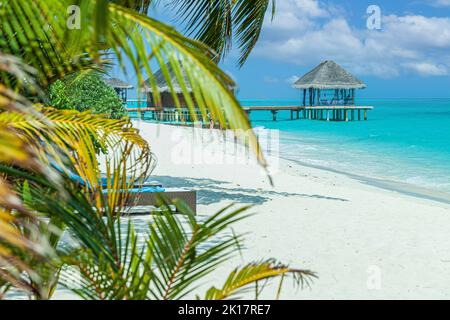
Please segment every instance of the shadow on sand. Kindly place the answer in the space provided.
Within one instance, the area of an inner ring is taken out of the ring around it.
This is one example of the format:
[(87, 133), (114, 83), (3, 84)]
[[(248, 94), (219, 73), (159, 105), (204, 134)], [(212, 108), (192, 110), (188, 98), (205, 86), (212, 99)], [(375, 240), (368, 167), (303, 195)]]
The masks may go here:
[(346, 202), (350, 200), (339, 198), (331, 197), (320, 195), (312, 194), (281, 192), (259, 189), (260, 190), (236, 187), (231, 188), (226, 186), (228, 182), (209, 179), (187, 178), (164, 176), (152, 176), (151, 180), (157, 180), (165, 186), (171, 188), (180, 188), (198, 191), (198, 204), (207, 205), (225, 200), (232, 201), (238, 203), (254, 204), (256, 205), (265, 203), (275, 196), (280, 197), (288, 197), (293, 196), (326, 200)]

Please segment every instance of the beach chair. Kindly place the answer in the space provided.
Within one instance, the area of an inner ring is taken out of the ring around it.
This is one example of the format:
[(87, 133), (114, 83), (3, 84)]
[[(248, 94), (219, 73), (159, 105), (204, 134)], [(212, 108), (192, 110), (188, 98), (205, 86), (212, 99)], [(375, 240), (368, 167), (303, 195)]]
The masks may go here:
[(172, 203), (168, 206), (173, 213), (180, 213), (180, 211), (176, 204), (176, 200), (180, 200), (191, 209), (195, 215), (197, 212), (197, 195), (196, 191), (190, 191), (178, 189), (166, 189), (163, 191), (155, 191), (148, 187), (142, 187), (144, 188), (131, 190), (131, 197), (130, 201), (134, 204), (133, 207), (127, 207), (124, 213), (134, 215), (144, 215), (153, 212), (158, 212), (160, 207), (164, 205), (163, 200)]
[[(179, 213), (180, 211), (175, 202), (175, 200), (180, 200), (191, 209), (195, 215), (197, 212), (197, 196), (196, 191), (189, 191), (178, 189), (166, 189), (161, 184), (156, 181), (146, 181), (142, 183), (133, 183), (133, 188), (127, 191), (131, 194), (130, 201), (132, 206), (125, 208), (123, 214), (138, 215), (150, 214), (157, 212), (162, 205), (164, 205), (163, 200), (172, 203), (168, 206), (173, 213)], [(82, 186), (86, 186), (86, 182), (79, 176), (71, 171), (67, 172), (55, 164), (51, 164), (55, 169), (62, 173), (67, 174), (70, 179)], [(107, 187), (108, 181), (106, 177), (103, 177), (101, 181), (103, 189)], [(103, 191), (106, 200), (107, 194), (107, 190)]]

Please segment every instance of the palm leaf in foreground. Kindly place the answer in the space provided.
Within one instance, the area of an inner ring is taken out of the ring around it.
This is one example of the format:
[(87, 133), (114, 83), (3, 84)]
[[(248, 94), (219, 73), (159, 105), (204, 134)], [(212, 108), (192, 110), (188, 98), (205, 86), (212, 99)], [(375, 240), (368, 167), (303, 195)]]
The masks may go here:
[(177, 14), (178, 21), (184, 25), (187, 33), (212, 48), (217, 54), (216, 59), (220, 60), (228, 53), (234, 41), (240, 49), (240, 55), (238, 63), (241, 67), (245, 63), (256, 44), (260, 36), (265, 19), (270, 7), (272, 7), (272, 18), (275, 13), (275, 0), (199, 0), (195, 1), (187, 0), (173, 0), (169, 3)]
[[(29, 281), (22, 276), (26, 271), (30, 280), (36, 282), (40, 281), (39, 277), (25, 261), (24, 256), (31, 256), (38, 259), (46, 259), (52, 252), (46, 238), (38, 230), (39, 218), (25, 206), (10, 177), (0, 168), (0, 284), (11, 285), (29, 292), (34, 290)], [(15, 167), (19, 171), (27, 171), (34, 175), (52, 180), (54, 185), (58, 185), (59, 180), (48, 170), (35, 151), (39, 145), (39, 141), (30, 141), (22, 136), (8, 123), (0, 123), (0, 163), (2, 167), (11, 168)], [(32, 117), (38, 116), (29, 101), (0, 83), (0, 115), (5, 116), (18, 113)], [(12, 81), (21, 81), (27, 78), (29, 69), (22, 69), (23, 65), (15, 58), (4, 55), (0, 52), (0, 73)], [(34, 86), (30, 89), (37, 90)], [(27, 85), (33, 85), (29, 81)]]
[(260, 294), (258, 287), (258, 283), (259, 281), (263, 282), (273, 278), (281, 277), (280, 287), (285, 275), (289, 274), (293, 275), (296, 283), (302, 287), (305, 285), (309, 285), (311, 279), (316, 277), (315, 273), (307, 270), (294, 269), (284, 265), (280, 264), (273, 260), (269, 260), (258, 263), (252, 263), (240, 268), (233, 270), (228, 277), (223, 286), (219, 289), (215, 287), (210, 288), (206, 293), (205, 300), (213, 300), (236, 299), (249, 292), (256, 290), (256, 297)]
[[(226, 232), (235, 223), (247, 217), (247, 208), (234, 209), (230, 205), (199, 224), (190, 210), (184, 206), (184, 217), (172, 215), (168, 207), (159, 215), (154, 216), (145, 235), (138, 236), (131, 222), (121, 224), (119, 219), (116, 225), (117, 233), (110, 235), (110, 243), (118, 249), (114, 250), (121, 253), (120, 258), (114, 263), (85, 248), (75, 250), (73, 259), (66, 262), (78, 267), (81, 275), (80, 287), (76, 288), (68, 288), (82, 297), (88, 299), (143, 299), (166, 300), (181, 299), (191, 294), (198, 289), (204, 279), (233, 256), (241, 246), (241, 237)], [(238, 272), (234, 271), (227, 285), (222, 289), (210, 289), (206, 295), (207, 299), (221, 299), (234, 296), (258, 281), (268, 280), (282, 276), (293, 276), (304, 282), (315, 275), (311, 272), (292, 269), (275, 262), (253, 263)], [(74, 275), (70, 273), (63, 273), (64, 284), (74, 283)], [(120, 237), (120, 231), (125, 225), (126, 229)], [(176, 206), (183, 208), (182, 204), (178, 202)], [(95, 255), (100, 258), (93, 261)]]

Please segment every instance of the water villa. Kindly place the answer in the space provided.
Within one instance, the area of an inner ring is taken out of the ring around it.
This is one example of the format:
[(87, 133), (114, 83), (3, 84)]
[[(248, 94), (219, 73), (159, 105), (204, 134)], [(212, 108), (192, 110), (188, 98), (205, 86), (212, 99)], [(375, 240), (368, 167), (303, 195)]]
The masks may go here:
[(125, 103), (126, 103), (128, 99), (128, 90), (132, 89), (135, 87), (134, 86), (116, 78), (106, 78), (105, 80), (104, 78), (105, 83), (114, 88), (117, 94), (121, 97), (124, 102)]
[(294, 88), (303, 90), (303, 106), (325, 106), (329, 105), (336, 106), (355, 105), (355, 89), (366, 89), (366, 85), (333, 61), (325, 61), (295, 82), (293, 86)]
[(295, 82), (293, 87), (297, 89), (301, 89), (303, 93), (303, 107), (305, 107), (305, 117), (310, 119), (343, 121), (355, 120), (355, 112), (358, 112), (358, 120), (361, 120), (361, 112), (364, 112), (364, 120), (367, 120), (367, 111), (372, 109), (372, 107), (360, 107), (355, 105), (356, 90), (366, 88), (366, 84), (351, 74), (332, 60), (326, 60)]

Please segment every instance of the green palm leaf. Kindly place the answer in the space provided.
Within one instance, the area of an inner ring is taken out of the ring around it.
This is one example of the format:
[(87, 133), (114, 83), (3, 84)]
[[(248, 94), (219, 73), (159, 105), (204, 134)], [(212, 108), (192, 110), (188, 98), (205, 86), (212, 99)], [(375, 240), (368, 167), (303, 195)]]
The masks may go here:
[(215, 50), (217, 60), (221, 59), (228, 53), (232, 46), (233, 40), (237, 43), (241, 53), (238, 63), (241, 67), (248, 58), (260, 36), (266, 15), (270, 7), (272, 7), (272, 18), (275, 13), (275, 0), (174, 0), (170, 3), (177, 13), (179, 22), (186, 25), (186, 30), (189, 35), (193, 36)]
[[(4, 171), (0, 169), (0, 219), (0, 282), (31, 292), (36, 291), (29, 281), (39, 282), (40, 278), (23, 257), (28, 256), (44, 260), (53, 254), (46, 237), (39, 233), (39, 218), (25, 206), (20, 196)], [(3, 122), (0, 126), (0, 162), (2, 166), (21, 168), (15, 170), (27, 170), (32, 173), (50, 179), (55, 177), (46, 167), (35, 151), (39, 144), (39, 141), (29, 141), (23, 137), (13, 128)], [(33, 112), (32, 104), (26, 99), (0, 83), (0, 115), (5, 116), (12, 114), (19, 114), (37, 117), (36, 112)], [(0, 53), (0, 73), (13, 82), (17, 82), (27, 78), (31, 69), (25, 67), (15, 58)], [(28, 275), (28, 280), (22, 276), (25, 271)], [(25, 84), (31, 86), (31, 81)], [(55, 184), (59, 181), (56, 176)]]
[[(219, 289), (213, 287), (208, 290), (205, 297), (205, 300), (214, 300), (235, 299), (246, 293), (253, 290), (258, 290), (258, 282), (266, 281), (272, 278), (280, 277), (283, 279), (285, 275), (292, 275), (297, 283), (302, 286), (309, 285), (311, 279), (316, 277), (315, 273), (307, 270), (292, 269), (287, 266), (282, 265), (272, 260), (259, 263), (252, 263), (240, 268), (233, 270), (228, 277), (223, 286)], [(257, 297), (260, 293), (257, 291)]]
[[(79, 267), (82, 278), (79, 288), (70, 288), (76, 293), (85, 299), (180, 299), (198, 289), (204, 278), (235, 255), (241, 246), (241, 237), (226, 233), (233, 224), (247, 217), (247, 208), (234, 209), (230, 206), (218, 212), (201, 223), (197, 222), (191, 211), (185, 207), (183, 211), (185, 218), (177, 217), (171, 214), (168, 208), (154, 218), (150, 224), (148, 234), (142, 238), (136, 235), (131, 223), (121, 224), (119, 218), (116, 225), (117, 234), (110, 234), (110, 243), (121, 248), (116, 250), (121, 255), (115, 260), (103, 258), (91, 250), (75, 250), (76, 258), (66, 261)], [(211, 288), (206, 295), (206, 299), (222, 299), (232, 297), (241, 293), (259, 281), (265, 281), (283, 276), (294, 276), (298, 282), (307, 281), (315, 275), (311, 272), (293, 269), (273, 261), (259, 263), (254, 263), (233, 272), (222, 289)], [(64, 284), (73, 282), (73, 274), (63, 274)], [(126, 232), (120, 236), (120, 230), (125, 224)], [(182, 204), (177, 202), (177, 206), (183, 208)], [(138, 246), (144, 240), (144, 245)]]

